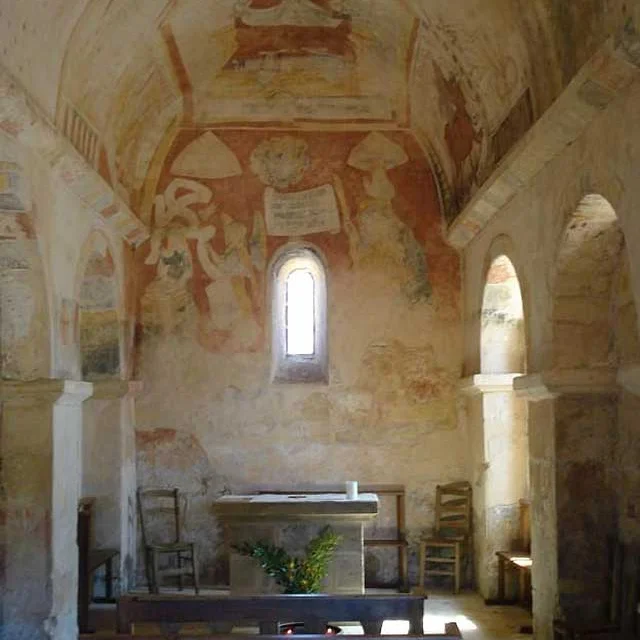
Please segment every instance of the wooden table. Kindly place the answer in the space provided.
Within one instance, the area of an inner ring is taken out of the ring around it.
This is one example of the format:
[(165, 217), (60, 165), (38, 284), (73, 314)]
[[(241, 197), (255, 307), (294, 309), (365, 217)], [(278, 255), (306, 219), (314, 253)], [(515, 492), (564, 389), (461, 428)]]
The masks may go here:
[(530, 603), (531, 584), (531, 574), (532, 560), (528, 551), (500, 551), (495, 553), (498, 558), (498, 602), (505, 602), (505, 581), (506, 573), (508, 569), (517, 571), (518, 576), (518, 596), (517, 601), (527, 605)]

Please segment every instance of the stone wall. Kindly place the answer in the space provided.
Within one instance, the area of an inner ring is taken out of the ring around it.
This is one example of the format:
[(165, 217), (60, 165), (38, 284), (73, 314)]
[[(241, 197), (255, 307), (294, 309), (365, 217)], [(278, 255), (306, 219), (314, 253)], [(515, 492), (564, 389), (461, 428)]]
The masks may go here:
[[(443, 242), (439, 205), (432, 176), (424, 156), (410, 136), (396, 133), (291, 133), (233, 130), (196, 132), (189, 130), (177, 135), (159, 180), (152, 240), (139, 250), (140, 318), (141, 351), (138, 373), (146, 382), (138, 407), (138, 476), (140, 484), (178, 484), (190, 498), (187, 529), (199, 546), (206, 578), (212, 580), (222, 552), (209, 506), (219, 493), (259, 484), (282, 487), (356, 479), (364, 483), (402, 483), (407, 487), (409, 537), (413, 540), (433, 522), (431, 508), (435, 483), (466, 478), (466, 451), (456, 421), (456, 386), (460, 368), (458, 256)], [(271, 258), (290, 241), (305, 241), (319, 250), (327, 267), (329, 378), (327, 384), (275, 384), (271, 382)], [(379, 564), (375, 578), (394, 580), (396, 556), (391, 549), (367, 565)], [(218, 148), (219, 166), (213, 168), (198, 159), (204, 148)], [(329, 195), (321, 202), (314, 194), (319, 188)], [(313, 223), (317, 233), (297, 235)], [(178, 177), (191, 162), (188, 181)]]
[[(9, 637), (66, 638), (74, 636), (77, 624), (77, 559), (76, 532), (77, 502), (82, 493), (82, 402), (92, 391), (92, 385), (77, 382), (81, 377), (79, 310), (81, 281), (87, 256), (82, 255), (86, 240), (93, 228), (102, 226), (94, 211), (64, 186), (46, 160), (16, 139), (24, 129), (3, 126), (0, 142), (0, 313), (2, 356), (0, 470), (0, 623)], [(103, 236), (112, 251), (114, 272), (122, 275), (124, 244), (106, 227)], [(42, 124), (33, 112), (16, 110), (11, 113), (37, 127)], [(118, 340), (127, 314), (121, 303), (115, 325)], [(44, 144), (51, 141), (46, 129), (39, 128), (39, 135), (27, 139)], [(108, 421), (104, 428), (120, 431), (120, 411)], [(96, 466), (93, 471), (102, 473), (103, 483), (114, 471)], [(100, 454), (88, 440), (90, 463)], [(124, 299), (125, 282), (119, 277), (118, 298)], [(121, 495), (115, 494), (108, 500), (118, 508)], [(109, 530), (109, 523), (101, 522), (100, 531)], [(118, 458), (115, 473), (121, 472)], [(116, 532), (116, 546), (121, 545)]]
[[(640, 226), (635, 215), (640, 205), (640, 191), (634, 172), (640, 161), (640, 138), (624, 125), (635, 119), (640, 87), (636, 81), (593, 121), (573, 145), (567, 147), (518, 193), (465, 250), (465, 371), (479, 370), (480, 348), (477, 338), (480, 320), (481, 270), (494, 238), (506, 234), (513, 244), (509, 256), (516, 268), (524, 293), (528, 370), (532, 373), (550, 371), (555, 367), (574, 367), (563, 373), (565, 382), (556, 386), (559, 399), (530, 404), (530, 428), (534, 613), (537, 632), (542, 639), (550, 637), (553, 615), (575, 613), (575, 605), (583, 613), (585, 600), (594, 597), (593, 614), (606, 598), (605, 543), (608, 534), (616, 534), (620, 523), (627, 537), (635, 539), (634, 514), (637, 495), (631, 458), (621, 453), (620, 436), (628, 443), (638, 429), (629, 423), (629, 408), (636, 402), (623, 393), (617, 419), (615, 377), (633, 366), (621, 364), (635, 352), (636, 322), (623, 286), (620, 294), (615, 286), (621, 243), (604, 243), (606, 233), (593, 237), (597, 250), (570, 269), (560, 250), (568, 234), (579, 233), (584, 220), (582, 206), (594, 202), (584, 197), (597, 193), (611, 204), (623, 236), (629, 259), (629, 285), (636, 303), (640, 298)], [(574, 294), (562, 320), (569, 324), (559, 333), (554, 333), (555, 301), (573, 293), (562, 288), (567, 281), (575, 288), (585, 281), (587, 288)], [(605, 376), (609, 383), (596, 385), (596, 377), (582, 387), (588, 395), (581, 395), (577, 376), (581, 371), (591, 376)], [(600, 288), (601, 292), (580, 308), (580, 298), (590, 287)], [(625, 485), (612, 480), (614, 451), (618, 462), (616, 473), (627, 479)], [(575, 212), (579, 212), (577, 226), (566, 229)], [(592, 544), (589, 560), (578, 551)], [(560, 284), (559, 274), (571, 272), (571, 277)], [(634, 374), (629, 373), (626, 388), (633, 387)], [(592, 581), (599, 593), (593, 593), (585, 586)], [(580, 505), (569, 515), (570, 502)], [(626, 345), (616, 352), (616, 340)], [(580, 254), (571, 249), (567, 259)], [(570, 308), (576, 316), (572, 328)], [(625, 505), (620, 514), (614, 504)], [(588, 496), (580, 491), (589, 485)], [(594, 330), (598, 340), (588, 337)]]

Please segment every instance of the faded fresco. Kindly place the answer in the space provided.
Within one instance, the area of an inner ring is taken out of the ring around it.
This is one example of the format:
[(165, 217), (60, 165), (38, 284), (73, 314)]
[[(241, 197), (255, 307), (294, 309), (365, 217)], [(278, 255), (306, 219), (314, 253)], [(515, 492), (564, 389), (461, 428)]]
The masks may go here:
[[(139, 298), (138, 332), (140, 348), (137, 375), (145, 379), (145, 394), (137, 401), (139, 433), (138, 478), (141, 484), (173, 482), (173, 469), (195, 466), (191, 499), (194, 537), (201, 542), (204, 572), (211, 577), (224, 570), (224, 559), (207, 529), (206, 505), (223, 491), (264, 484), (294, 487), (304, 481), (328, 483), (344, 477), (348, 469), (364, 482), (403, 482), (408, 468), (418, 469), (423, 442), (446, 457), (456, 437), (456, 382), (459, 375), (459, 267), (457, 254), (444, 242), (436, 185), (427, 160), (411, 135), (395, 131), (309, 131), (187, 127), (176, 134), (159, 174), (151, 219), (151, 237), (136, 253)], [(291, 242), (306, 242), (320, 250), (327, 267), (329, 380), (325, 385), (286, 385), (271, 383), (271, 265), (278, 251)], [(375, 582), (393, 580), (393, 556), (383, 554), (366, 560)], [(460, 473), (462, 461), (455, 458), (447, 468), (453, 479)], [(171, 448), (159, 437), (181, 444), (165, 465)], [(211, 479), (208, 465), (217, 472)]]
[(327, 134), (311, 133), (288, 134), (222, 130), (198, 132), (185, 131), (178, 136), (167, 158), (154, 201), (151, 239), (141, 248), (141, 324), (146, 332), (167, 334), (177, 330), (196, 337), (203, 348), (215, 352), (259, 352), (265, 349), (265, 296), (267, 292), (267, 267), (275, 251), (291, 238), (309, 240), (323, 251), (332, 269), (353, 271), (355, 278), (372, 270), (380, 274), (379, 285), (411, 306), (430, 303), (433, 290), (427, 247), (441, 244), (433, 219), (423, 209), (423, 203), (435, 200), (434, 186), (427, 163), (409, 135), (374, 133)]
[[(385, 0), (228, 0), (221, 2), (152, 3), (139, 9), (134, 2), (122, 2), (116, 10), (107, 0), (93, 0), (74, 31), (65, 68), (57, 117), (61, 129), (88, 161), (146, 223), (152, 216), (155, 181), (182, 125), (212, 124), (225, 125), (303, 123), (374, 123), (409, 128), (418, 139), (436, 172), (447, 219), (450, 223), (507, 152), (536, 120), (536, 86), (532, 86), (529, 44), (516, 24), (525, 20), (514, 7), (487, 5), (475, 0), (460, 8), (440, 0), (424, 11), (413, 1), (391, 5)], [(193, 177), (188, 165), (208, 147), (206, 139), (179, 161), (185, 177)], [(117, 42), (109, 35), (126, 23)], [(147, 47), (136, 46), (143, 38)]]
[(64, 345), (69, 324), (69, 318), (77, 315), (79, 331), (79, 341), (81, 352), (82, 379), (118, 376), (120, 369), (120, 326), (118, 318), (118, 307), (116, 277), (114, 261), (103, 236), (95, 234), (87, 251), (88, 257), (79, 294), (79, 302), (77, 311), (71, 307), (68, 300), (64, 300), (61, 309), (61, 339)]
[[(23, 168), (20, 164), (11, 160), (0, 160), (0, 370), (4, 379), (30, 379), (49, 376), (49, 322), (47, 301), (44, 286), (44, 277), (32, 214), (32, 204)], [(8, 144), (3, 154), (10, 156)]]
[[(407, 113), (406, 73), (414, 36), (415, 18), (408, 9), (398, 6), (391, 21), (384, 19), (388, 8), (384, 0), (369, 0), (365, 5), (357, 0), (232, 0), (216, 3), (194, 0), (178, 3), (150, 3), (142, 9), (132, 2), (123, 2), (116, 8), (103, 0), (91, 1), (71, 37), (70, 48), (75, 52), (63, 71), (63, 90), (57, 113), (58, 125), (86, 159), (146, 223), (152, 211), (154, 193), (149, 193), (145, 179), (155, 175), (168, 148), (166, 142), (182, 123), (225, 123), (310, 121), (376, 121), (406, 123)], [(177, 164), (187, 166), (206, 146), (207, 140)], [(109, 37), (123, 20), (128, 31), (117, 42)], [(98, 67), (104, 73), (86, 75), (83, 70)], [(150, 46), (140, 49), (136, 46), (146, 35)], [(105, 88), (112, 87), (115, 100), (106, 99)], [(104, 46), (94, 46), (104, 38)]]
[[(467, 22), (469, 8), (450, 5), (446, 11), (434, 10), (431, 20), (422, 23), (418, 31), (412, 63), (411, 108), (412, 123), (417, 137), (428, 151), (438, 175), (446, 219), (451, 222), (495, 168), (496, 164), (534, 122), (527, 85), (525, 44), (517, 32), (509, 32), (509, 47), (502, 51), (495, 36), (496, 31), (482, 28), (490, 21), (500, 23), (509, 19), (508, 11), (497, 16), (493, 8), (483, 7), (477, 14), (483, 18), (471, 27)], [(524, 94), (527, 100), (522, 104)]]

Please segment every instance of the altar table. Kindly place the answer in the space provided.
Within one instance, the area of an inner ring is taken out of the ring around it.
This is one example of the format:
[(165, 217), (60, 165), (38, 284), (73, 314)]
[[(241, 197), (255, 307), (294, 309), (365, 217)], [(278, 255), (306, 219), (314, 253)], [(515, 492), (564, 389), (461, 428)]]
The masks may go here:
[(364, 558), (363, 525), (378, 514), (378, 498), (376, 494), (364, 493), (351, 500), (341, 493), (313, 494), (290, 494), (226, 495), (215, 501), (214, 510), (224, 530), (224, 537), (230, 553), (230, 586), (232, 595), (248, 595), (266, 593), (278, 593), (280, 589), (273, 579), (267, 576), (254, 559), (240, 555), (232, 547), (247, 542), (263, 541), (282, 547), (291, 555), (302, 555), (307, 544), (328, 524), (342, 538), (330, 564), (328, 574), (323, 586), (323, 592), (337, 594), (353, 594), (364, 593)]

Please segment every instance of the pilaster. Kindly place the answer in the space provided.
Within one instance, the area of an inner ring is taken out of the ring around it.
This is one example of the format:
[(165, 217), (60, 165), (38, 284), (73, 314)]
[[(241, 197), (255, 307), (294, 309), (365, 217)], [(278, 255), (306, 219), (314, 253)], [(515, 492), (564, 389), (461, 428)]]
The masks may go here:
[(0, 386), (0, 400), (2, 404), (0, 451), (2, 457), (0, 506), (4, 528), (0, 544), (1, 567), (1, 624), (9, 637), (60, 639), (74, 638), (77, 633), (77, 552), (76, 543), (77, 509), (80, 481), (80, 451), (82, 420), (82, 403), (91, 395), (93, 388), (90, 383), (56, 379), (28, 381), (1, 381)]

